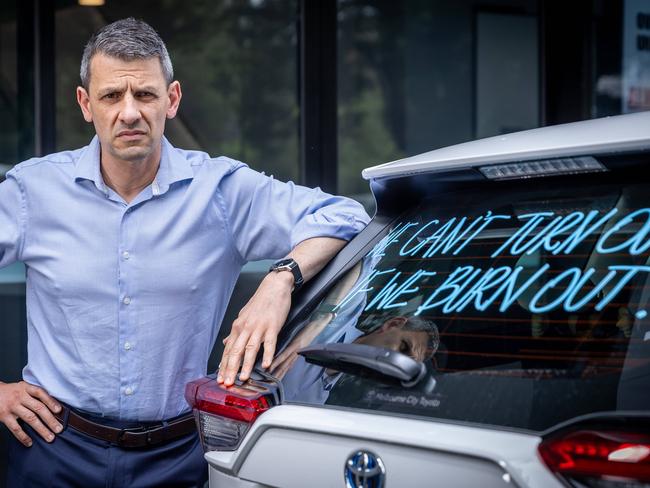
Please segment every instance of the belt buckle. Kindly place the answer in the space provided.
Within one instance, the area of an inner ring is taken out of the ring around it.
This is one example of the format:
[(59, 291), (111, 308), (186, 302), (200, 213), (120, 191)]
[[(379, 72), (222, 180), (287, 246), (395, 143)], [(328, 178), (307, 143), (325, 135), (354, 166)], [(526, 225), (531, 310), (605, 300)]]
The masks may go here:
[[(164, 422), (159, 425), (154, 426), (145, 429), (146, 437), (146, 444), (150, 446), (159, 444), (164, 441), (167, 428), (166, 422)], [(153, 439), (153, 434), (160, 434), (160, 437), (157, 439)]]
[(120, 429), (120, 431), (118, 434), (116, 443), (118, 447), (125, 447), (124, 444), (124, 437), (127, 432), (127, 430), (125, 429)]
[[(167, 438), (167, 431), (169, 424), (165, 421), (149, 427), (142, 426), (134, 428), (124, 428), (119, 430), (116, 443), (119, 447), (125, 448), (151, 446), (164, 443)], [(133, 434), (134, 436), (131, 440), (131, 442), (127, 442), (126, 437), (127, 434)]]
[[(124, 448), (135, 447), (131, 445), (128, 445), (125, 440), (125, 436), (128, 434), (140, 434), (146, 431), (146, 427), (137, 427), (135, 428), (122, 428), (118, 434), (117, 439), (117, 446)], [(148, 440), (148, 434), (147, 437), (147, 444), (149, 443)]]

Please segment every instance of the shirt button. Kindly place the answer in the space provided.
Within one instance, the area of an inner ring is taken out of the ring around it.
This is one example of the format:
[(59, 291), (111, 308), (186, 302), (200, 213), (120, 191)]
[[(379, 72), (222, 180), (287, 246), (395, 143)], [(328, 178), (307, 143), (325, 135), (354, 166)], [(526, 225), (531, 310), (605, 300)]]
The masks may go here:
[(123, 302), (125, 305), (129, 305), (131, 302), (131, 298), (127, 296), (123, 298)]
[(130, 257), (130, 253), (127, 251), (123, 251), (122, 255), (123, 259), (128, 260)]
[(128, 351), (129, 350), (131, 350), (132, 346), (133, 345), (129, 342), (125, 342), (124, 347), (124, 349)]
[(129, 387), (127, 387), (124, 392), (126, 396), (131, 395), (135, 392), (134, 391), (133, 388)]

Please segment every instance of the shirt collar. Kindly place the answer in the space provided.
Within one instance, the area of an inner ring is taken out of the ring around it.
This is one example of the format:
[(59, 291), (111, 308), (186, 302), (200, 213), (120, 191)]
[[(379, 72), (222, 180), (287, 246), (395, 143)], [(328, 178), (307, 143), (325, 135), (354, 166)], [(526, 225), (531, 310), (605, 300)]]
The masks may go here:
[[(159, 195), (165, 193), (173, 183), (189, 179), (193, 179), (193, 171), (189, 162), (177, 151), (164, 136), (162, 140), (161, 160), (157, 174), (152, 184), (152, 191), (153, 195)], [(101, 174), (100, 165), (100, 143), (97, 135), (95, 135), (87, 147), (84, 149), (77, 162), (75, 172), (75, 180), (88, 180), (93, 182), (98, 189), (104, 193), (109, 192)]]
[(152, 184), (152, 190), (154, 195), (165, 193), (173, 183), (181, 181), (193, 179), (194, 174), (189, 161), (175, 148), (171, 144), (164, 136), (162, 142), (161, 160), (158, 172)]
[(105, 184), (101, 175), (100, 166), (100, 145), (98, 137), (95, 135), (89, 144), (83, 151), (76, 163), (75, 174), (75, 180), (89, 180), (93, 182), (99, 191), (105, 193), (109, 192)]

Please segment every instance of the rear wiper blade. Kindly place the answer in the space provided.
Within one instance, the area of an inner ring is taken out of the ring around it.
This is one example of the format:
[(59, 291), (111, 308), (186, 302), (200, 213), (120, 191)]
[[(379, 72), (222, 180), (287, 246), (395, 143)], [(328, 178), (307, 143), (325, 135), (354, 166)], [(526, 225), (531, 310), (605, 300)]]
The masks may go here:
[(415, 360), (401, 353), (389, 349), (366, 345), (351, 343), (332, 343), (309, 346), (300, 350), (297, 353), (304, 357), (307, 362), (352, 375), (372, 378), (383, 383), (398, 384), (404, 387), (411, 387), (419, 383), (426, 373), (426, 366), (421, 362)]

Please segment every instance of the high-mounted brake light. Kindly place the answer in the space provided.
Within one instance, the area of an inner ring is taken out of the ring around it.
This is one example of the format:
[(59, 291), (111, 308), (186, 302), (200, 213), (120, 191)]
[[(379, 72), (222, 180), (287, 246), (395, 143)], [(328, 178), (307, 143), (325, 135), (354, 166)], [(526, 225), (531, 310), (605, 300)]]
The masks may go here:
[(495, 180), (500, 180), (526, 178), (566, 174), (607, 171), (607, 168), (593, 157), (586, 156), (584, 157), (572, 157), (515, 163), (491, 165), (478, 168), (487, 178)]
[(276, 404), (280, 403), (280, 389), (277, 383), (270, 379), (252, 379), (244, 383), (239, 382), (231, 387), (225, 387), (217, 382), (214, 374), (186, 384), (185, 397), (194, 412), (200, 437), (205, 451), (214, 450), (235, 450), (239, 445), (252, 424), (260, 415)]
[(542, 442), (538, 449), (543, 460), (551, 470), (568, 481), (579, 480), (583, 486), (613, 487), (622, 486), (638, 486), (633, 483), (650, 483), (650, 435), (633, 432), (602, 430), (578, 430), (552, 437)]

